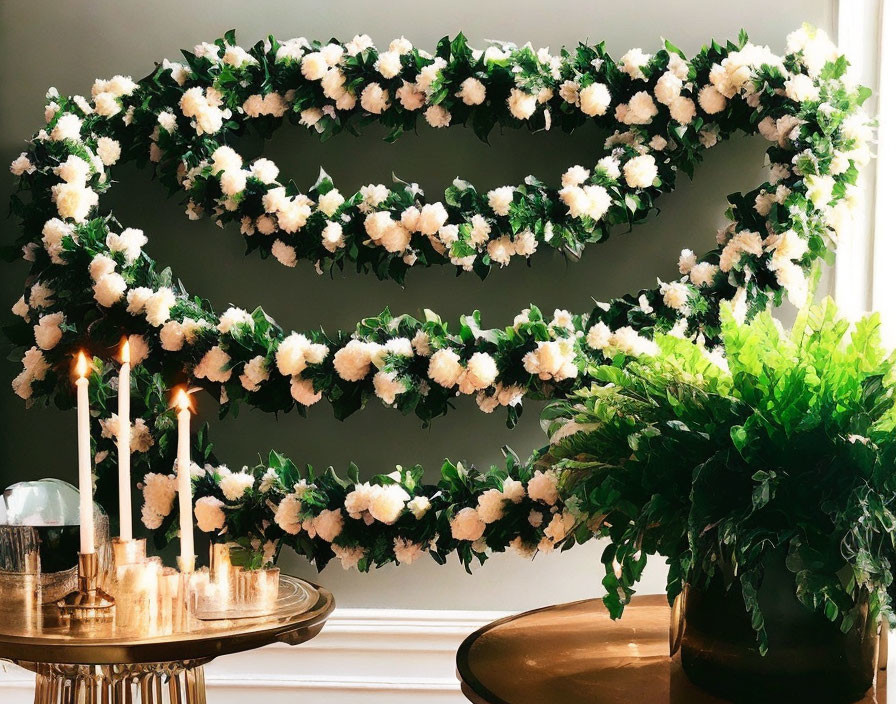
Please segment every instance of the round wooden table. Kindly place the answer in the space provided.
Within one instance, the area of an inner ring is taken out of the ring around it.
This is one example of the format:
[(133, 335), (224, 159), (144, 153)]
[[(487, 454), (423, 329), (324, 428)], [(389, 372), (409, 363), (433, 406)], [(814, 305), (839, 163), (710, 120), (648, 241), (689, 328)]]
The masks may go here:
[[(457, 653), (457, 675), (466, 698), (475, 704), (630, 704), (715, 704), (722, 701), (703, 692), (689, 682), (681, 669), (678, 659), (669, 657), (670, 609), (664, 595), (635, 597), (620, 620), (612, 621), (600, 600), (588, 600), (549, 607), (498, 620), (473, 633), (462, 644)], [(880, 671), (876, 687), (862, 702), (886, 703), (886, 671)]]

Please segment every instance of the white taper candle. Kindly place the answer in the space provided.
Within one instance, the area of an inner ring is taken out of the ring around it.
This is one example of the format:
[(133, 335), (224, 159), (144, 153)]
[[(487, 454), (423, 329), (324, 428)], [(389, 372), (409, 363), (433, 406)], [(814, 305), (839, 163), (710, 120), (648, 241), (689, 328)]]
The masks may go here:
[(117, 441), (118, 459), (118, 483), (120, 527), (120, 540), (132, 540), (131, 470), (131, 459), (130, 438), (131, 434), (130, 419), (130, 357), (128, 340), (126, 338), (122, 345), (121, 356), (122, 363), (119, 375), (118, 400), (118, 414), (119, 424)]
[(77, 369), (78, 378), (76, 382), (77, 394), (78, 469), (79, 473), (80, 511), (80, 552), (86, 554), (95, 552), (94, 535), (93, 486), (92, 474), (88, 382), (87, 376), (88, 364), (85, 354), (81, 351), (78, 356)]
[(180, 389), (175, 400), (178, 409), (177, 484), (179, 502), (180, 536), (180, 549), (181, 569), (186, 572), (192, 572), (195, 559), (193, 533), (193, 524), (190, 447), (190, 427), (191, 415), (189, 397), (184, 389)]

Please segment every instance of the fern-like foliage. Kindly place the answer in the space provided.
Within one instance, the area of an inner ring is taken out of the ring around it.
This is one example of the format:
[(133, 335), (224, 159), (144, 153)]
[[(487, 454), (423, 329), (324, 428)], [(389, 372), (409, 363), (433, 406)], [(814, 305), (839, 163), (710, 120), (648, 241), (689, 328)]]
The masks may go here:
[(566, 488), (594, 531), (611, 538), (605, 553), (607, 605), (617, 617), (629, 599), (651, 552), (666, 556), (670, 567), (667, 590), (671, 601), (686, 583), (703, 583), (719, 574), (729, 581), (738, 579), (762, 649), (769, 647), (755, 591), (762, 578), (762, 563), (771, 551), (784, 551), (800, 602), (848, 629), (858, 615), (858, 604), (869, 594), (873, 615), (890, 614), (892, 566), (896, 557), (896, 470), (894, 358), (881, 347), (879, 317), (871, 314), (854, 325), (839, 317), (832, 300), (802, 311), (789, 334), (768, 312), (742, 324), (725, 311), (722, 334), (724, 354), (708, 353), (698, 342), (659, 335), (660, 354), (629, 364), (592, 369), (594, 385), (546, 411), (546, 425), (553, 438), (549, 460), (563, 471)]

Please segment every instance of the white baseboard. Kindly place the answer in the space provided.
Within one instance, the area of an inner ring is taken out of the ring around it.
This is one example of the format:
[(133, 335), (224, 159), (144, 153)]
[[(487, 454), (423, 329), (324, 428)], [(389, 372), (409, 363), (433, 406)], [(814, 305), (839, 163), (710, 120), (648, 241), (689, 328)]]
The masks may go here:
[[(245, 704), (246, 698), (263, 696), (264, 704), (294, 704), (302, 700), (317, 704), (460, 704), (464, 701), (455, 676), (454, 661), (456, 649), (470, 632), (507, 613), (478, 611), (436, 611), (377, 609), (337, 609), (318, 638), (296, 647), (276, 644), (255, 651), (220, 657), (205, 667), (210, 704)], [(33, 696), (33, 676), (15, 665), (0, 665), (0, 701), (4, 704), (30, 704)]]

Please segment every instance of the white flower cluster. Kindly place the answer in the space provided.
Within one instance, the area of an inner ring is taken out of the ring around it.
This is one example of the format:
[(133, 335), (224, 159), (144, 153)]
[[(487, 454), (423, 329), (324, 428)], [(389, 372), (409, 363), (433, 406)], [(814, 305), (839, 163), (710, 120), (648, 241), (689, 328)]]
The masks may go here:
[(103, 307), (110, 307), (122, 300), (127, 289), (126, 281), (121, 274), (116, 271), (117, 264), (113, 258), (104, 254), (97, 254), (91, 262), (89, 269), (90, 276), (93, 281), (94, 299)]
[(32, 347), (24, 353), (22, 361), (23, 369), (12, 381), (12, 387), (15, 393), (21, 398), (25, 400), (30, 399), (33, 393), (32, 385), (34, 381), (42, 381), (50, 369), (50, 365), (38, 347)]
[[(470, 542), (474, 551), (484, 554), (488, 549), (483, 538), (489, 526), (507, 518), (510, 509), (526, 502), (527, 527), (538, 530), (532, 543), (523, 543), (519, 537), (510, 546), (520, 552), (549, 551), (568, 537), (576, 521), (560, 500), (559, 475), (555, 470), (536, 470), (526, 482), (507, 475), (491, 486), (480, 484), (472, 498), (473, 505), (463, 506), (447, 501), (443, 491), (436, 491), (432, 501), (440, 500), (437, 514), (427, 492), (413, 497), (404, 482), (411, 476), (400, 469), (375, 481), (357, 482), (344, 488), (327, 483), (328, 490), (304, 478), (287, 487), (281, 483), (281, 475), (272, 467), (233, 472), (223, 467), (194, 467), (194, 476), (215, 476), (217, 489), (205, 487), (193, 504), (199, 530), (228, 534), (228, 516), (245, 510), (253, 511), (258, 498), (263, 498), (266, 512), (249, 520), (261, 521), (262, 530), (269, 520), (288, 536), (300, 536), (306, 546), (321, 540), (346, 569), (359, 566), (361, 560), (371, 556), (369, 540), (358, 539), (356, 527), (346, 539), (348, 521), (358, 521), (367, 526), (379, 525), (382, 532), (395, 525), (394, 533), (385, 533), (393, 554), (379, 557), (410, 565), (430, 550), (437, 550), (435, 537), (428, 544), (406, 537), (405, 528), (396, 526), (404, 516), (433, 526), (441, 522), (442, 511), (448, 510), (448, 526), (453, 540)], [(171, 512), (173, 500), (173, 478), (149, 473), (144, 482), (144, 516), (149, 526), (158, 524)], [(260, 539), (252, 539), (269, 556), (276, 552), (276, 544), (264, 547)], [(321, 502), (331, 503), (338, 496), (339, 508), (320, 508)], [(472, 471), (457, 463), (456, 471), (467, 476)]]
[[(143, 315), (150, 326), (165, 329), (164, 324), (169, 320), (172, 308), (175, 304), (177, 299), (173, 290), (167, 287), (161, 287), (155, 291), (147, 287), (136, 287), (127, 291), (126, 299), (127, 305), (127, 312), (135, 316)], [(170, 349), (165, 346), (165, 336), (162, 335), (163, 349)], [(186, 333), (181, 332), (181, 346)], [(197, 322), (196, 327), (201, 326)], [(180, 349), (179, 345), (176, 349)]]
[[(403, 37), (392, 42), (387, 50), (377, 51), (365, 34), (343, 45), (333, 42), (321, 46), (302, 37), (279, 43), (275, 61), (300, 65), (302, 79), (320, 85), (325, 103), (301, 110), (301, 123), (322, 133), (325, 120), (338, 120), (337, 112), (353, 110), (357, 103), (370, 115), (380, 115), (396, 106), (408, 112), (422, 111), (429, 125), (440, 128), (452, 124), (452, 113), (444, 104), (429, 103), (448, 63), (416, 49)], [(513, 256), (531, 257), (541, 237), (550, 242), (553, 223), (548, 222), (538, 237), (531, 228), (511, 234), (496, 218), (507, 217), (515, 188), (508, 185), (488, 192), (489, 212), (472, 213), (451, 223), (442, 203), (410, 206), (398, 216), (377, 207), (390, 193), (383, 185), (367, 187), (380, 197), (366, 198), (360, 208), (367, 246), (381, 246), (387, 253), (400, 255), (409, 267), (419, 258), (413, 247), (415, 233), (428, 238), (434, 249), (463, 270), (471, 270), (476, 259), (487, 255), (490, 262), (505, 267)], [(230, 147), (218, 147), (228, 153), (227, 168), (216, 151), (210, 176), (219, 180), (222, 194), (215, 209), (219, 218), (239, 211), (241, 196), (251, 175), (271, 188), (264, 198), (265, 214), (239, 215), (242, 234), (282, 235), (269, 244), (276, 259), (288, 267), (296, 266), (298, 254), (288, 238), (302, 229), (313, 214), (322, 211), (328, 218), (320, 234), (321, 247), (330, 255), (345, 247), (344, 222), (332, 218), (336, 209), (322, 198), (317, 204), (304, 195), (286, 196), (284, 187), (276, 182), (277, 167), (265, 158), (263, 168), (242, 169), (242, 161)], [(533, 50), (506, 45), (472, 53), (489, 63), (510, 61), (516, 84), (505, 102), (508, 112), (515, 120), (529, 120), (542, 105), (546, 127), (550, 128), (553, 95), (590, 117), (605, 116), (614, 99), (607, 85), (594, 75), (576, 72), (577, 79), (562, 81), (564, 59), (543, 48), (534, 52), (541, 89), (534, 90), (520, 62), (527, 63)], [(638, 91), (626, 102), (617, 104), (613, 116), (622, 128), (647, 126), (659, 115), (658, 104), (666, 106), (673, 121), (686, 126), (695, 118), (697, 86), (690, 82), (691, 66), (673, 51), (652, 92)], [(668, 141), (656, 134), (647, 146), (638, 131), (616, 132), (607, 145), (628, 145), (637, 151), (609, 157), (596, 173), (616, 181), (624, 173), (624, 185), (636, 190), (658, 186), (659, 167), (653, 153), (671, 148)], [(575, 167), (565, 174), (559, 195), (570, 217), (599, 221), (614, 202), (604, 183), (589, 182), (589, 171)], [(184, 93), (180, 108), (202, 134), (217, 132), (229, 114), (220, 110), (221, 96), (215, 89), (192, 88)], [(242, 112), (249, 117), (285, 115), (297, 91), (254, 93), (244, 100)], [(212, 44), (198, 45), (195, 50), (211, 61), (242, 69), (257, 62), (247, 51), (227, 43), (224, 49)], [(363, 51), (373, 51), (375, 78), (358, 89), (346, 88), (346, 64)], [(473, 76), (463, 79), (454, 95), (464, 107), (485, 105), (489, 83)], [(634, 82), (648, 82), (647, 67), (652, 56), (633, 48), (618, 63)], [(721, 111), (726, 99), (709, 84), (701, 98), (708, 114)], [(206, 163), (181, 174), (183, 186), (189, 192)], [(200, 217), (205, 208), (192, 200), (187, 207), (190, 218)], [(448, 251), (460, 239), (465, 246), (463, 255)], [(174, 81), (181, 85), (179, 65), (170, 64)], [(414, 51), (424, 63), (404, 60)], [(723, 103), (713, 107), (711, 90)]]
[[(156, 442), (144, 418), (137, 418), (130, 424), (130, 448), (132, 452), (147, 453)], [(109, 418), (99, 420), (101, 432), (101, 437), (109, 439), (116, 439), (120, 433), (120, 420), (117, 414), (113, 413)]]
[[(310, 539), (319, 538), (331, 544), (342, 534), (346, 519), (363, 520), (368, 526), (376, 521), (392, 526), (405, 511), (420, 521), (430, 509), (430, 501), (424, 496), (411, 497), (401, 484), (372, 484), (368, 482), (356, 484), (346, 494), (341, 509), (312, 510), (304, 501), (318, 488), (304, 479), (285, 489), (281, 486), (275, 470), (268, 468), (258, 486), (258, 491), (270, 497), (268, 504), (273, 513), (273, 522), (288, 535), (306, 534)], [(237, 501), (249, 490), (255, 486), (254, 477), (248, 473), (231, 473), (224, 468), (217, 468), (217, 472), (222, 475), (219, 485), (227, 501)], [(208, 501), (200, 510), (198, 499), (196, 515), (203, 513), (205, 527), (199, 525), (202, 530), (221, 530), (225, 522), (224, 517), (231, 507), (219, 501)], [(401, 563), (409, 564), (417, 559), (425, 552), (423, 546), (403, 538), (395, 538), (394, 545), (395, 557)], [(334, 545), (330, 546), (346, 568), (355, 566), (364, 555), (363, 549)], [(397, 481), (402, 480), (401, 470), (388, 475)], [(277, 501), (273, 494), (286, 491)]]
[(99, 115), (109, 118), (119, 114), (122, 109), (121, 99), (132, 94), (137, 88), (137, 84), (129, 77), (117, 75), (110, 79), (106, 80), (99, 79), (95, 81), (91, 91), (94, 103), (94, 111)]
[(167, 475), (156, 473), (148, 473), (143, 480), (143, 495), (142, 520), (147, 529), (154, 530), (160, 527), (163, 520), (171, 513), (176, 493), (176, 484), (174, 475)]
[(598, 322), (589, 329), (585, 339), (588, 346), (592, 349), (602, 351), (606, 356), (611, 357), (617, 354), (622, 354), (633, 357), (644, 355), (655, 355), (658, 351), (655, 343), (651, 340), (638, 334), (637, 330), (628, 325), (612, 331), (604, 322)]
[[(501, 519), (505, 514), (507, 504), (519, 504), (527, 495), (533, 501), (542, 503), (553, 508), (559, 499), (557, 474), (553, 470), (547, 471), (537, 470), (524, 488), (521, 482), (508, 477), (504, 481), (501, 488), (488, 489), (477, 497), (477, 507), (465, 507), (456, 512), (451, 518), (449, 523), (452, 537), (457, 540), (475, 542), (480, 540), (484, 535), (487, 525)], [(536, 521), (541, 522), (541, 514), (537, 514), (539, 519), (530, 518), (534, 526)], [(562, 538), (550, 543), (550, 548)]]
[(196, 520), (197, 527), (204, 532), (214, 532), (223, 531), (226, 519), (226, 515), (223, 509), (224, 502), (213, 496), (204, 496), (197, 499), (194, 505), (194, 513)]
[[(85, 223), (91, 210), (98, 204), (98, 193), (88, 185), (88, 180), (95, 171), (95, 166), (76, 155), (69, 155), (67, 159), (54, 169), (61, 182), (51, 187), (51, 197), (56, 206), (60, 218), (73, 220), (77, 223)], [(59, 118), (54, 134), (66, 118), (73, 118), (71, 129), (66, 129), (66, 139), (76, 139), (80, 136), (81, 122), (76, 116), (68, 114)]]
[[(327, 346), (319, 343), (313, 343), (304, 335), (292, 333), (281, 342), (276, 353), (276, 365), (278, 370), (282, 375), (291, 377), (291, 395), (299, 403), (304, 406), (309, 406), (319, 401), (322, 396), (320, 392), (315, 392), (311, 381), (300, 376), (309, 364), (316, 365), (322, 363), (329, 353)], [(251, 384), (257, 386), (261, 380), (257, 376), (246, 379)]]
[(190, 123), (198, 135), (211, 134), (217, 133), (222, 129), (224, 120), (231, 116), (231, 111), (227, 108), (222, 108), (223, 100), (221, 93), (211, 86), (205, 89), (201, 87), (193, 87), (186, 90), (180, 99), (179, 106), (181, 111), (184, 116), (192, 119)]
[[(331, 544), (342, 532), (345, 519), (341, 510), (335, 509), (326, 509), (314, 515), (303, 506), (303, 498), (309, 491), (313, 491), (315, 487), (302, 480), (294, 486), (292, 491), (284, 496), (277, 505), (274, 514), (274, 522), (289, 535), (296, 535), (303, 531), (312, 538), (319, 537)], [(395, 523), (402, 511), (410, 507), (410, 496), (399, 484), (379, 485), (365, 483), (356, 485), (345, 497), (344, 508), (347, 517), (355, 519), (362, 519), (369, 525), (375, 521), (379, 521), (388, 525)]]
[(230, 502), (236, 502), (242, 499), (247, 491), (249, 491), (255, 485), (255, 479), (253, 475), (245, 471), (237, 472), (232, 472), (223, 466), (217, 468), (217, 472), (220, 476), (219, 485), (226, 500)]
[(376, 521), (389, 525), (395, 523), (406, 508), (411, 497), (400, 484), (379, 485), (366, 482), (358, 485), (346, 495), (344, 507), (350, 518), (363, 520), (368, 526)]
[(434, 352), (430, 358), (428, 369), (428, 375), (430, 379), (441, 386), (449, 389), (457, 386), (459, 394), (472, 394), (485, 389), (492, 385), (497, 377), (498, 371), (496, 363), (492, 356), (484, 352), (474, 352), (464, 365), (460, 363), (461, 357), (453, 350), (444, 348)]

